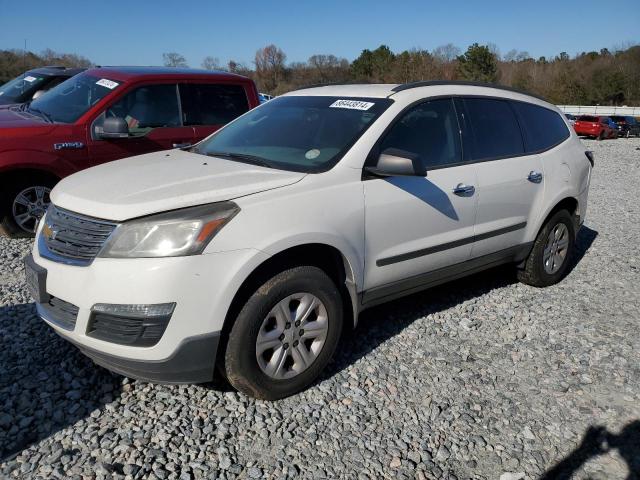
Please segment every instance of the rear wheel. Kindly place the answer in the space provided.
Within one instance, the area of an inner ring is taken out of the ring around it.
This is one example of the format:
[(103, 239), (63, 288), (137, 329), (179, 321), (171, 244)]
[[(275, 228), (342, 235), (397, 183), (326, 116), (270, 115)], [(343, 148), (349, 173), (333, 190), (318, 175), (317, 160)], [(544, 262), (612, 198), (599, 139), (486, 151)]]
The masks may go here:
[(550, 286), (560, 281), (566, 273), (574, 248), (575, 238), (574, 219), (567, 210), (559, 210), (547, 221), (538, 234), (531, 251), (525, 262), (524, 268), (518, 271), (518, 278), (521, 282), (538, 287)]
[(341, 335), (343, 320), (342, 300), (337, 287), (323, 270), (310, 266), (301, 266), (288, 269), (275, 275), (259, 287), (244, 305), (230, 331), (224, 353), (224, 369), (226, 377), (234, 388), (252, 397), (273, 400), (283, 398), (303, 390), (316, 379), (332, 357)]
[(599, 134), (597, 138), (597, 140), (600, 140), (601, 141), (605, 139), (605, 133), (603, 129)]
[(43, 216), (50, 203), (50, 193), (54, 184), (50, 179), (34, 178), (21, 180), (8, 187), (2, 199), (2, 213), (0, 217), (0, 229), (7, 235), (15, 238), (33, 236), (39, 219)]

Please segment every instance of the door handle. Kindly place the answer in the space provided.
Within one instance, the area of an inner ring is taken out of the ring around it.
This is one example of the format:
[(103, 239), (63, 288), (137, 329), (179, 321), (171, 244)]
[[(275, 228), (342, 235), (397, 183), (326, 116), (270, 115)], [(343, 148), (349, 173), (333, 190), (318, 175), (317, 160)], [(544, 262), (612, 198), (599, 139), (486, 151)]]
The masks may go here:
[(533, 171), (531, 171), (528, 176), (527, 178), (530, 182), (535, 183), (540, 183), (542, 180), (543, 176), (541, 172)]
[(462, 183), (460, 183), (455, 187), (453, 188), (452, 192), (457, 195), (462, 196), (471, 196), (473, 195), (475, 191), (475, 187), (471, 185), (467, 185)]
[(173, 143), (173, 148), (184, 149), (182, 148), (187, 148), (192, 146), (192, 144), (188, 142), (183, 142), (185, 143)]

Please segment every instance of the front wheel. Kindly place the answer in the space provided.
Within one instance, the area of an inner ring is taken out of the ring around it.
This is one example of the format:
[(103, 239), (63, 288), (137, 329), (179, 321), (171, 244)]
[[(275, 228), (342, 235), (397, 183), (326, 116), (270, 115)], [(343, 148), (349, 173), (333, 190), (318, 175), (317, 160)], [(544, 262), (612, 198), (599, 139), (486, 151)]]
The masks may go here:
[(29, 237), (34, 235), (39, 220), (44, 214), (49, 205), (50, 201), (49, 195), (53, 186), (52, 182), (45, 180), (32, 179), (17, 182), (7, 189), (6, 195), (3, 198), (3, 211), (0, 217), (0, 229), (6, 234), (11, 237)]
[(275, 275), (259, 287), (244, 305), (230, 331), (224, 354), (224, 369), (226, 377), (234, 388), (250, 396), (261, 399), (275, 400), (289, 396), (303, 390), (314, 381), (329, 362), (337, 346), (342, 330), (343, 321), (342, 298), (335, 284), (323, 270), (310, 266), (301, 266), (285, 270)]
[(524, 268), (518, 271), (518, 279), (526, 284), (538, 287), (544, 287), (552, 285), (560, 281), (566, 273), (575, 245), (575, 231), (573, 218), (567, 210), (559, 210), (547, 221), (538, 234), (531, 251), (524, 264)]

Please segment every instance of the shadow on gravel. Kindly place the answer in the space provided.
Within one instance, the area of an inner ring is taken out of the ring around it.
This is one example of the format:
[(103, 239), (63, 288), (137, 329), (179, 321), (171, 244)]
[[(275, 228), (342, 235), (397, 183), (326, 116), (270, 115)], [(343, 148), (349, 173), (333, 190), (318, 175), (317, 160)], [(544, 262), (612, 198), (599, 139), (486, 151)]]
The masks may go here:
[(572, 271), (582, 259), (596, 239), (599, 233), (596, 231), (584, 225), (583, 225), (579, 231), (576, 239), (576, 243), (573, 257), (568, 269), (568, 274)]
[[(368, 354), (390, 338), (398, 334), (414, 321), (419, 318), (451, 308), (467, 300), (487, 294), (493, 289), (505, 287), (518, 282), (514, 266), (506, 265), (492, 269), (399, 299), (367, 310), (361, 314), (356, 330), (352, 332), (348, 331), (331, 364), (318, 381), (330, 378)], [(574, 255), (568, 271), (569, 274), (586, 254), (599, 233), (583, 225), (578, 234)]]
[[(9, 460), (23, 449), (88, 416), (97, 408), (112, 401), (120, 395), (122, 379), (95, 365), (74, 347), (62, 339), (37, 317), (34, 303), (0, 307), (0, 462)], [(53, 462), (66, 453), (64, 448), (58, 448), (41, 460)]]
[(540, 480), (569, 480), (585, 463), (594, 458), (615, 449), (627, 465), (629, 472), (626, 480), (640, 480), (640, 420), (635, 420), (626, 425), (619, 434), (610, 433), (607, 429), (601, 426), (592, 426), (587, 429), (580, 444), (568, 455), (542, 476)]

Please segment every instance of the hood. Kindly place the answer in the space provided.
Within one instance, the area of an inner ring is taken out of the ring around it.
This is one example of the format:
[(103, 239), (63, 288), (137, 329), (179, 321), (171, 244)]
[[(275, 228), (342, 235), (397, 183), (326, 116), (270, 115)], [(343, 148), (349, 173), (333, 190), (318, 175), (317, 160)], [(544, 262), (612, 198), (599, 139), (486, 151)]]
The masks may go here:
[(22, 112), (10, 107), (2, 107), (0, 110), (0, 136), (3, 129), (14, 128), (25, 128), (24, 132), (12, 132), (11, 136), (15, 138), (16, 135), (23, 136), (22, 134), (30, 136), (44, 134), (49, 132), (56, 127), (56, 124), (48, 123), (38, 117)]
[(177, 150), (168, 150), (129, 158), (108, 163), (82, 171), (62, 180), (51, 193), (52, 202), (59, 207), (92, 217), (116, 221), (120, 221), (165, 211), (192, 206), (228, 200), (296, 183), (304, 177), (304, 173), (283, 171)]

